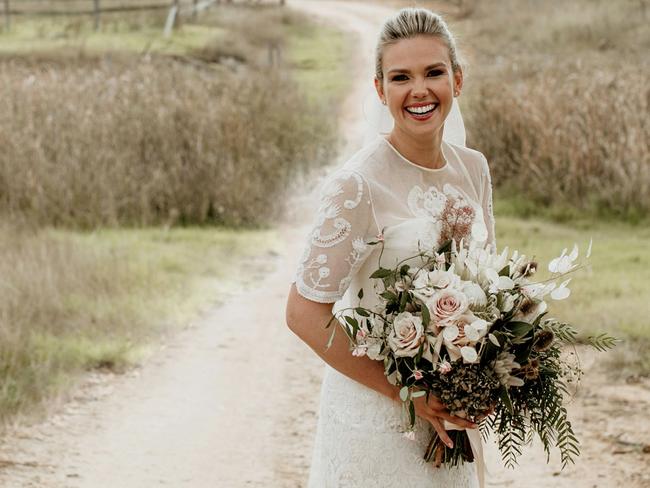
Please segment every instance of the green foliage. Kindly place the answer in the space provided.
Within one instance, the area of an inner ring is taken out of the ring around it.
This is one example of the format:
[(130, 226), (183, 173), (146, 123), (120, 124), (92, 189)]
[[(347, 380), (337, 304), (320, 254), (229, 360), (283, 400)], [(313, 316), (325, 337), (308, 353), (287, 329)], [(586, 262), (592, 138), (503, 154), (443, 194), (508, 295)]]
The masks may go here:
[(618, 342), (621, 340), (613, 337), (606, 333), (602, 333), (595, 336), (588, 336), (588, 343), (593, 347), (599, 351), (604, 352), (608, 350), (613, 349)]

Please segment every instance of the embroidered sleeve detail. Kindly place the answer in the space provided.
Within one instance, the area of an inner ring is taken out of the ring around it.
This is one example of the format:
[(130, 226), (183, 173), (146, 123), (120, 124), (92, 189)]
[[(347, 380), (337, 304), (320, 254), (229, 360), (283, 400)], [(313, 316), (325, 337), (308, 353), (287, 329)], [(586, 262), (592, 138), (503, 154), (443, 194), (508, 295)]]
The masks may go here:
[(354, 276), (373, 248), (366, 243), (379, 233), (375, 220), (367, 184), (359, 173), (348, 171), (340, 171), (323, 186), (320, 197), (320, 204), (315, 226), (309, 235), (306, 248), (296, 273), (296, 286), (301, 295), (311, 300), (322, 303), (331, 303), (340, 299), (348, 288)]
[(350, 234), (352, 230), (351, 224), (345, 218), (335, 218), (333, 224), (334, 230), (330, 233), (322, 236), (322, 228), (316, 228), (313, 233), (312, 238), (312, 244), (319, 247), (331, 247), (345, 240)]

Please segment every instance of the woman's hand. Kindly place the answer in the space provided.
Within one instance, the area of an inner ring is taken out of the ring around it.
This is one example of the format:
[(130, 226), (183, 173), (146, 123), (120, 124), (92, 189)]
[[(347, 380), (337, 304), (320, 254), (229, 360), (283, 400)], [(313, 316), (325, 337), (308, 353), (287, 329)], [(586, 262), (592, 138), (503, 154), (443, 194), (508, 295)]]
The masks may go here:
[(478, 427), (478, 425), (466, 419), (456, 416), (451, 415), (447, 408), (434, 395), (430, 394), (413, 399), (416, 415), (430, 422), (438, 434), (440, 438), (448, 447), (453, 448), (453, 442), (445, 430), (443, 422), (445, 420), (458, 425), (464, 428), (468, 428), (472, 429)]

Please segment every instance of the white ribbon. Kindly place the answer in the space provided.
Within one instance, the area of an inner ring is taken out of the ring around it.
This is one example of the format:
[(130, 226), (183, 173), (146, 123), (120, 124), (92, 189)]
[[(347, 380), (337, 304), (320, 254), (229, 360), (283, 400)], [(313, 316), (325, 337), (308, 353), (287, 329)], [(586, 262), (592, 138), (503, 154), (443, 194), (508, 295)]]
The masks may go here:
[(444, 421), (444, 426), (445, 430), (465, 430), (468, 437), (474, 458), (476, 462), (477, 474), (480, 488), (485, 488), (485, 463), (482, 442), (480, 432), (478, 428), (474, 429), (467, 429), (456, 424), (451, 423), (447, 421)]

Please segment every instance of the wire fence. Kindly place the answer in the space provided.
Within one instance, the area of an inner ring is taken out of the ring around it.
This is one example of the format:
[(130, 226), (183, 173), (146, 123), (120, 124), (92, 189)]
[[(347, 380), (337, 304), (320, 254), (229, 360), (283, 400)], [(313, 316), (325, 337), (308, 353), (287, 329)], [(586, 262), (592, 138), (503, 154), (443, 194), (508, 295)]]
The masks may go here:
[[(106, 14), (144, 12), (149, 11), (169, 11), (168, 19), (172, 20), (172, 28), (177, 15), (188, 15), (194, 17), (200, 12), (215, 4), (227, 4), (240, 3), (234, 0), (132, 0), (128, 1), (122, 0), (1, 0), (1, 13), (4, 18), (4, 27), (7, 31), (11, 28), (12, 16), (36, 16), (45, 17), (68, 16), (92, 16), (94, 20), (94, 26), (97, 31), (101, 24), (101, 17)], [(276, 0), (280, 5), (284, 5), (286, 0)], [(261, 3), (258, 0), (246, 3)]]

